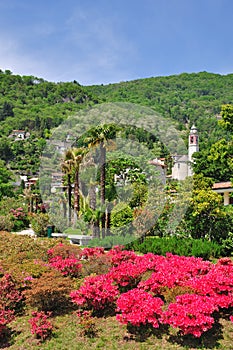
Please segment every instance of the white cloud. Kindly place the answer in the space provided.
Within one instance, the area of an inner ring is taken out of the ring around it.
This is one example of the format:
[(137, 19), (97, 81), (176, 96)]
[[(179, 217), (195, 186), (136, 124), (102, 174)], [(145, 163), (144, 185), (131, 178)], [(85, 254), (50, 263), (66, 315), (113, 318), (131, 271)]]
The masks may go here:
[(96, 10), (81, 11), (72, 9), (72, 15), (68, 18), (64, 18), (64, 23), (59, 23), (57, 18), (50, 22), (45, 20), (32, 22), (28, 22), (27, 27), (21, 28), (13, 27), (5, 28), (5, 33), (0, 33), (0, 69), (10, 69), (14, 74), (28, 75), (32, 75), (53, 81), (65, 81), (76, 80), (85, 85), (113, 82), (124, 80), (129, 80), (132, 76), (131, 66), (127, 63), (136, 56), (135, 49), (131, 42), (123, 35), (119, 26), (119, 20), (115, 18), (113, 14), (107, 17)]

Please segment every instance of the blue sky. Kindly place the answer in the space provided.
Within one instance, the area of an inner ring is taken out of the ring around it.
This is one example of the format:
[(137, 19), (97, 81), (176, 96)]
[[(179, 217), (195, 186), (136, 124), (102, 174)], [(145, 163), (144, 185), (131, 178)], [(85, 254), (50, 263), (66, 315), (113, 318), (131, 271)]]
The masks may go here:
[(0, 66), (2, 70), (9, 69), (15, 74), (36, 76), (51, 81), (71, 81), (75, 80), (84, 85), (105, 84), (142, 78), (178, 74), (184, 72), (196, 72), (205, 71), (223, 74), (233, 73), (233, 27), (232, 22), (233, 0), (53, 0), (0, 0)]

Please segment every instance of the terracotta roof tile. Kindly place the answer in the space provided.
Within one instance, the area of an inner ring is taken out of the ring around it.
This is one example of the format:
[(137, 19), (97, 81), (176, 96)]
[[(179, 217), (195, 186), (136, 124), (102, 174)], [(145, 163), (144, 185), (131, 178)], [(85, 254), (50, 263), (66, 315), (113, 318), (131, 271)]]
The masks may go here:
[(232, 186), (232, 184), (229, 180), (228, 182), (224, 182), (214, 183), (213, 185), (213, 189), (218, 189), (227, 188), (231, 188)]

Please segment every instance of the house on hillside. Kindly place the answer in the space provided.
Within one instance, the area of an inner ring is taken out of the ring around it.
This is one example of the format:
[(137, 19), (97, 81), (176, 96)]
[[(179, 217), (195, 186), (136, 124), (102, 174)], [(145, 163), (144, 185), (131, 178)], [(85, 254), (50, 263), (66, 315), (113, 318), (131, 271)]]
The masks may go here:
[(28, 139), (26, 138), (30, 137), (30, 133), (25, 131), (26, 130), (13, 130), (11, 134), (10, 133), (9, 138), (13, 138), (15, 140), (13, 141), (23, 140)]
[(229, 180), (228, 182), (224, 182), (214, 183), (213, 188), (212, 186), (213, 191), (214, 191), (222, 195), (223, 199), (224, 206), (225, 205), (233, 205), (233, 196), (231, 196), (231, 194), (233, 191), (233, 187), (231, 182)]

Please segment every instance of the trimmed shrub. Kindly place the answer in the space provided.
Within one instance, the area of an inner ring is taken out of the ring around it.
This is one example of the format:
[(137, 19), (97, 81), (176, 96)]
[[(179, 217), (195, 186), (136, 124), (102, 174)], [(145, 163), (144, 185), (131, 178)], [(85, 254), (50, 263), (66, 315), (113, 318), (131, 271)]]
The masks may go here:
[(63, 277), (59, 272), (55, 271), (50, 271), (42, 274), (40, 278), (31, 281), (31, 288), (25, 291), (24, 295), (26, 299), (26, 304), (31, 307), (36, 308), (40, 311), (51, 311), (55, 312), (57, 311), (62, 312), (62, 310), (67, 310), (71, 305), (69, 294), (73, 288), (73, 284), (71, 279)]
[(217, 258), (223, 255), (223, 248), (217, 243), (205, 240), (188, 238), (180, 238), (175, 236), (173, 237), (165, 237), (161, 238), (157, 237), (149, 237), (144, 240), (144, 242), (140, 243), (136, 241), (126, 246), (126, 248), (135, 250), (145, 254), (149, 252), (160, 255), (166, 255), (167, 252), (177, 255), (182, 256), (190, 256), (201, 257), (205, 259)]

